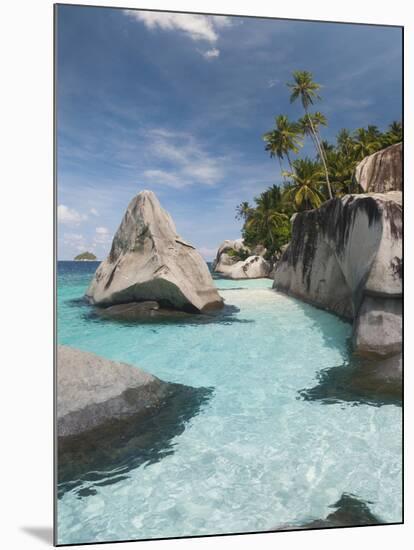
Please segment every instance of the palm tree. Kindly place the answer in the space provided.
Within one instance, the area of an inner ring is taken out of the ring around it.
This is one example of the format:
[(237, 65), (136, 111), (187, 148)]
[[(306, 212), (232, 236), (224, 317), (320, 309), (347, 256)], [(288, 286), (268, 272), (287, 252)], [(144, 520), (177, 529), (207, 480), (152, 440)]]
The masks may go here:
[(292, 200), (297, 210), (304, 208), (304, 209), (317, 208), (321, 205), (324, 198), (320, 190), (320, 186), (323, 182), (323, 172), (320, 165), (307, 158), (303, 159), (298, 159), (293, 162), (293, 171), (286, 174), (291, 180), (291, 184), (285, 191), (286, 198)]
[[(318, 111), (314, 113), (309, 113), (303, 117), (298, 120), (298, 125), (302, 134), (311, 137), (314, 145), (317, 151), (317, 155), (320, 159), (322, 153), (326, 162), (326, 151), (331, 150), (335, 147), (334, 146), (321, 138), (319, 130), (320, 126), (327, 126), (327, 120), (326, 116), (322, 113)], [(315, 139), (314, 134), (315, 132), (318, 140)], [(318, 142), (321, 145), (319, 152)]]
[(268, 195), (271, 204), (271, 208), (275, 209), (276, 210), (280, 209), (283, 201), (283, 197), (282, 192), (280, 187), (274, 184), (263, 193)]
[[(318, 147), (314, 136), (314, 133), (311, 122), (311, 121), (313, 115), (309, 114), (299, 118), (298, 123), (298, 124), (301, 134), (307, 137), (310, 137), (313, 143), (316, 150), (318, 151)], [(313, 121), (312, 121), (313, 124), (315, 122)]]
[(252, 211), (250, 204), (246, 201), (241, 202), (236, 208), (236, 219), (241, 220), (247, 220), (250, 215)]
[(312, 131), (316, 145), (317, 152), (321, 159), (324, 167), (326, 182), (330, 198), (332, 198), (332, 192), (330, 184), (329, 177), (324, 154), (321, 144), (313, 123), (312, 118), (309, 114), (309, 106), (313, 104), (316, 101), (321, 99), (317, 93), (320, 88), (320, 85), (313, 81), (312, 73), (305, 71), (293, 71), (293, 83), (287, 83), (287, 85), (292, 91), (290, 101), (292, 103), (300, 98)]
[(331, 182), (334, 187), (336, 196), (340, 196), (351, 193), (357, 192), (356, 183), (353, 176), (357, 162), (350, 156), (345, 155), (340, 151), (336, 150), (327, 151), (327, 163), (331, 177)]
[(265, 192), (255, 199), (257, 205), (252, 214), (246, 222), (246, 229), (255, 232), (265, 243), (269, 242), (273, 248), (278, 229), (288, 220), (288, 216), (284, 213), (274, 209), (274, 199), (271, 192)]
[(362, 128), (357, 129), (354, 134), (354, 151), (357, 159), (361, 160), (367, 156), (372, 154), (378, 151), (382, 148), (382, 142), (381, 144), (380, 134), (375, 131), (375, 127), (370, 126), (368, 129)]
[(354, 142), (351, 134), (349, 130), (345, 129), (341, 129), (337, 135), (337, 145), (340, 152), (344, 155), (349, 157), (353, 156), (354, 152)]
[(277, 157), (279, 161), (281, 172), (283, 172), (282, 160), (286, 157), (288, 160), (289, 166), (291, 166), (290, 152), (298, 153), (302, 143), (300, 139), (300, 131), (297, 124), (290, 121), (286, 115), (280, 115), (275, 118), (276, 125), (274, 129), (264, 134), (263, 138), (266, 143), (265, 150), (270, 152), (271, 157)]
[(384, 146), (389, 146), (403, 141), (403, 128), (401, 122), (393, 121), (389, 126), (387, 132), (383, 136), (383, 142)]

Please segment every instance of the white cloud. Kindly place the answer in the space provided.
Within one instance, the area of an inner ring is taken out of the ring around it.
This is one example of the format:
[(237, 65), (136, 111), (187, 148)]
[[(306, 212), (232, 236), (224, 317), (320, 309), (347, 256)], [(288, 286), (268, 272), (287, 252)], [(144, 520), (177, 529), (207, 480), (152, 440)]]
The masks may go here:
[(202, 52), (201, 52), (204, 58), (209, 59), (219, 57), (220, 53), (220, 50), (216, 48), (213, 48), (206, 51)]
[(90, 211), (91, 214), (95, 216), (98, 216), (99, 215), (98, 211), (94, 208), (91, 208)]
[(82, 252), (88, 250), (83, 234), (71, 233), (64, 233), (63, 238), (63, 244), (68, 247), (71, 252), (71, 255), (73, 255), (75, 251)]
[(83, 241), (83, 235), (79, 234), (71, 233), (65, 233), (63, 237), (65, 242), (70, 243), (72, 244), (76, 242)]
[(181, 188), (192, 184), (214, 185), (222, 179), (223, 171), (220, 163), (221, 159), (211, 156), (191, 134), (170, 131), (163, 129), (154, 129), (148, 133), (148, 151), (156, 165), (144, 171), (144, 177), (152, 183), (169, 186), (175, 188)]
[(96, 233), (100, 235), (107, 235), (109, 232), (109, 230), (105, 227), (96, 227)]
[(189, 14), (143, 11), (124, 10), (125, 14), (134, 20), (142, 22), (150, 29), (177, 30), (186, 34), (192, 39), (196, 41), (202, 40), (210, 42), (216, 42), (218, 38), (218, 30), (232, 25), (229, 17), (223, 16), (213, 16)]
[(271, 88), (275, 86), (280, 83), (280, 79), (276, 78), (273, 78), (268, 80), (268, 88)]
[(57, 210), (58, 220), (61, 224), (70, 225), (78, 225), (84, 220), (88, 218), (75, 210), (68, 207), (63, 204), (59, 205)]
[(96, 233), (93, 240), (93, 245), (94, 247), (104, 245), (109, 245), (110, 241), (111, 241), (110, 234), (109, 230), (105, 227), (101, 226), (100, 227), (96, 227), (95, 231)]
[(354, 98), (356, 99), (350, 98), (340, 98), (342, 99), (338, 99), (338, 104), (346, 108), (353, 108), (358, 109), (365, 108), (373, 104), (373, 100), (369, 98)]
[(184, 186), (183, 183), (177, 175), (171, 173), (164, 170), (156, 169), (150, 169), (144, 171), (144, 177), (148, 180), (152, 182), (167, 185), (174, 188), (179, 188)]

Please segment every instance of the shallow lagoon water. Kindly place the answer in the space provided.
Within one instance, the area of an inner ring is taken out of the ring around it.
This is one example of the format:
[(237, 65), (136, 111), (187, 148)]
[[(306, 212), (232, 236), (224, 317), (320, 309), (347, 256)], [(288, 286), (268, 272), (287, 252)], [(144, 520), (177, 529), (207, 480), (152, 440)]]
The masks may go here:
[(223, 314), (204, 323), (160, 323), (137, 325), (98, 320), (90, 316), (90, 309), (81, 299), (96, 268), (96, 263), (58, 262), (58, 342), (114, 359), (136, 365), (165, 380), (197, 387), (213, 388), (211, 395), (185, 424), (185, 429), (168, 441), (168, 450), (161, 459), (144, 461), (114, 483), (104, 485), (101, 480), (115, 472), (100, 472), (100, 484), (86, 479), (63, 494), (58, 503), (58, 543), (71, 543), (263, 531), (286, 524), (296, 525), (327, 516), (332, 510), (329, 506), (347, 492), (369, 502), (370, 510), (384, 522), (401, 522), (401, 408), (393, 404), (376, 407), (366, 404), (339, 401), (331, 404), (301, 398), (300, 391), (316, 385), (318, 371), (343, 364), (347, 359), (351, 326), (333, 315), (271, 290), (271, 280), (231, 281), (216, 278), (215, 282), (228, 307)]

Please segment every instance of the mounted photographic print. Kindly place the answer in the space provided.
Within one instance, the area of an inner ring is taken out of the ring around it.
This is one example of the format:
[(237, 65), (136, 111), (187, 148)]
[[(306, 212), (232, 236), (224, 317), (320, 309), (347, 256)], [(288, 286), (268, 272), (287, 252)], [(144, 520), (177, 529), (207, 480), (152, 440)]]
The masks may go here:
[(55, 544), (64, 545), (402, 523), (402, 137), (402, 27), (68, 5), (55, 5), (56, 307), (55, 430)]

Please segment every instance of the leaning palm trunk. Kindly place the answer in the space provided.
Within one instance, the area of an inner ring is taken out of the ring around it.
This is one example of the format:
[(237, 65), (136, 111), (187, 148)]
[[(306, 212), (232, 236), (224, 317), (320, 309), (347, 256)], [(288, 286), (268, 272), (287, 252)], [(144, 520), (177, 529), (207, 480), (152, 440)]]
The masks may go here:
[(289, 153), (290, 152), (286, 151), (286, 158), (287, 156), (289, 166), (291, 171), (293, 171), (293, 168)]
[(309, 114), (306, 109), (306, 114), (308, 118), (311, 127), (315, 142), (316, 143), (319, 154), (324, 167), (325, 174), (329, 197), (331, 200), (333, 198), (332, 191), (330, 183), (329, 178), (326, 162), (323, 150), (321, 143), (320, 143), (316, 132), (311, 118)]
[(283, 178), (284, 182), (286, 182), (286, 175), (284, 170), (283, 169), (282, 161), (281, 157), (278, 156), (279, 163), (280, 167), (281, 174)]

